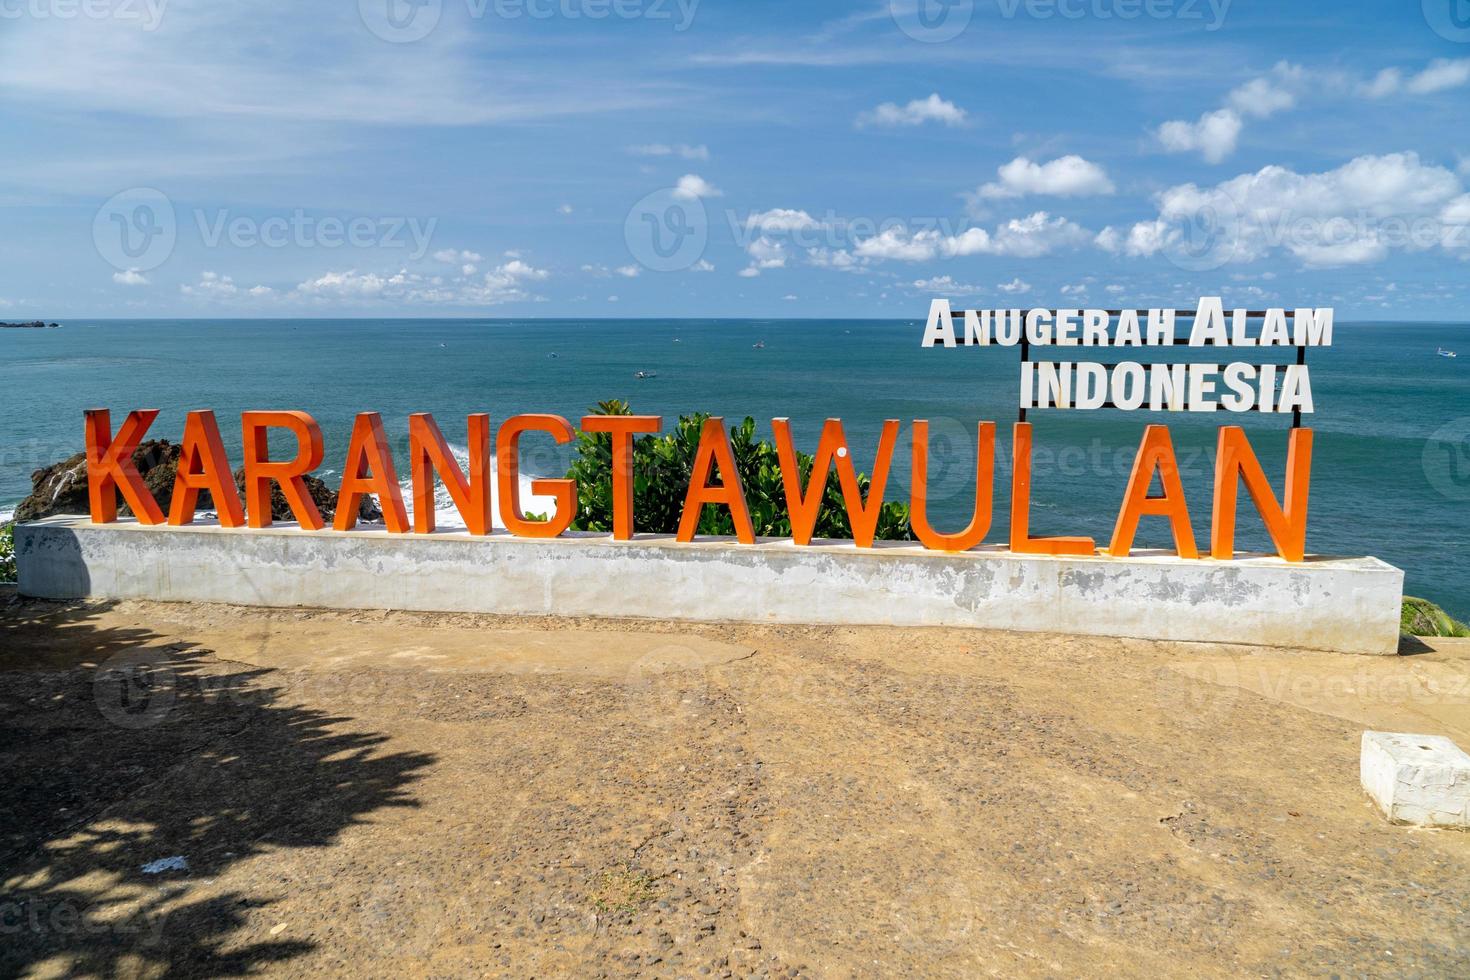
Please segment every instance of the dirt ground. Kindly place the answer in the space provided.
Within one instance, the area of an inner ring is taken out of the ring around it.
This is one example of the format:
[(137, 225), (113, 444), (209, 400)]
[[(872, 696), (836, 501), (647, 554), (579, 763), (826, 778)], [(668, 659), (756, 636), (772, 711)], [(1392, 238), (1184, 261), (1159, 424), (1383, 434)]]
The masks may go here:
[(1470, 834), (1389, 826), (1359, 789), (1358, 746), (1363, 728), (1445, 734), (1470, 747), (1470, 645), (1447, 643), (1393, 659), (947, 629), (809, 628), (538, 620), (480, 616), (286, 611), (144, 603), (41, 603), (0, 596), (0, 975), (677, 976), (1178, 976), (1182, 975), (1465, 976), (1470, 973)]

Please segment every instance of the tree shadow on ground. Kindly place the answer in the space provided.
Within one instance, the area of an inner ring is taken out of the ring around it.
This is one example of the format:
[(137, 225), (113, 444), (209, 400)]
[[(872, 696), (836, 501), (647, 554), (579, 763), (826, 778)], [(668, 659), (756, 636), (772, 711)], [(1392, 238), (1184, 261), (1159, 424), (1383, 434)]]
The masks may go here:
[[(288, 703), (263, 669), (216, 659), (190, 643), (172, 643), (144, 629), (109, 629), (94, 621), (106, 605), (49, 604), (0, 595), (0, 885), (0, 977), (39, 971), (69, 975), (242, 975), (311, 951), (313, 943), (244, 932), (252, 909), (272, 904), (272, 896), (230, 893), (191, 898), (204, 884), (243, 860), (279, 849), (325, 847), (379, 808), (416, 806), (407, 789), (435, 759), (431, 754), (384, 751), (385, 736), (353, 729), (352, 720)], [(145, 874), (145, 864), (179, 855), (188, 868)]]

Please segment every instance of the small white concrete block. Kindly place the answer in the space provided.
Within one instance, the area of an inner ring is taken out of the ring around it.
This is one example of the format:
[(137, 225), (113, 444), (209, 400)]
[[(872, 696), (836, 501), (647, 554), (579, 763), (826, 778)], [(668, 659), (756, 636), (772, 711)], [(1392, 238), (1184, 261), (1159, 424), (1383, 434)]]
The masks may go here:
[(1364, 788), (1392, 823), (1470, 829), (1470, 757), (1446, 737), (1368, 731), (1363, 734), (1361, 746), (1361, 780)]

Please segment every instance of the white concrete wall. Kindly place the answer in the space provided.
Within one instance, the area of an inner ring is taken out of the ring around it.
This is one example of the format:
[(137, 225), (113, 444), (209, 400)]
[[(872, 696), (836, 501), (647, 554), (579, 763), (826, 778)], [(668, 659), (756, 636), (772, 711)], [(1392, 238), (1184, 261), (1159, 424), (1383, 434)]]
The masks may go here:
[(993, 547), (953, 556), (893, 542), (864, 552), (845, 542), (799, 548), (784, 540), (743, 547), (726, 538), (680, 543), (659, 535), (621, 543), (602, 535), (570, 535), (550, 541), (444, 533), (427, 536), (390, 535), (380, 530), (304, 532), (288, 524), (267, 529), (145, 528), (129, 522), (95, 526), (84, 519), (57, 518), (16, 528), (20, 592), (48, 598), (102, 597), (338, 608), (369, 608), (830, 624), (940, 625), (1270, 645), (1377, 654), (1396, 653), (1403, 572), (1374, 558), (1319, 559), (1293, 566), (1275, 558), (1188, 562), (1155, 553), (1126, 559), (1020, 556)]

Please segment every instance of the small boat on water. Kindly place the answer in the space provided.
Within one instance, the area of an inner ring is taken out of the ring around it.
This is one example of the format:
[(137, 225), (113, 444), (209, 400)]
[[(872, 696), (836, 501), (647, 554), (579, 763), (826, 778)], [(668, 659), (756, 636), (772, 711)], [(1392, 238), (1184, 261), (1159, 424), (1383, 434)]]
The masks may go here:
[(657, 377), (657, 373), (648, 371), (637, 371), (634, 376), (637, 379), (651, 379)]
[(766, 346), (765, 341), (761, 340), (753, 345), (753, 349), (764, 349)]
[(1458, 357), (1456, 352), (1447, 350), (1441, 347), (1437, 349), (1437, 355), (1441, 357), (1452, 358)]

